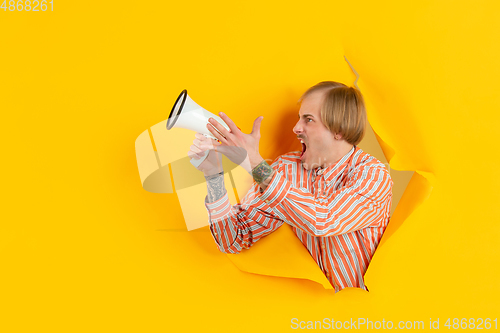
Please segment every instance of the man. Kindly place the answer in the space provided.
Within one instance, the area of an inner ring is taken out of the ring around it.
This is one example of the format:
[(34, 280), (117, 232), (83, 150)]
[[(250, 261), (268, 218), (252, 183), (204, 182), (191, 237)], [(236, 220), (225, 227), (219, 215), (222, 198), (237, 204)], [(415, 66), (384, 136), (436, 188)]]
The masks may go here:
[[(205, 202), (209, 215), (211, 232), (220, 250), (227, 253), (239, 253), (241, 249), (250, 247), (261, 238), (279, 228), (284, 222), (289, 224), (332, 284), (337, 292), (347, 287), (356, 287), (367, 290), (363, 277), (390, 218), (393, 183), (388, 171), (382, 163), (356, 146), (364, 136), (366, 125), (366, 111), (361, 93), (356, 89), (337, 82), (321, 82), (307, 90), (300, 100), (299, 118), (293, 130), (303, 147), (302, 152), (291, 152), (280, 156), (270, 165), (259, 155), (260, 126), (263, 117), (255, 119), (252, 133), (246, 135), (224, 114), (219, 114), (229, 127), (230, 132), (211, 118), (207, 127), (219, 142), (197, 134), (189, 155), (199, 159), (206, 149), (211, 149), (208, 157), (198, 168), (203, 171), (207, 180), (208, 193)], [(247, 153), (246, 168), (252, 175), (255, 181), (242, 203), (231, 207), (224, 185), (223, 171), (220, 166), (220, 152), (237, 161), (237, 150), (243, 150)]]

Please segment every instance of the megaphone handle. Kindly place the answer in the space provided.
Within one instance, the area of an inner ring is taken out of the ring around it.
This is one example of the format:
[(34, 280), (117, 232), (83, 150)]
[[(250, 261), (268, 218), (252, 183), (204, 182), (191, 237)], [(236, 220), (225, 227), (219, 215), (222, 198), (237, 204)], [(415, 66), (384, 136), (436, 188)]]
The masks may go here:
[[(209, 152), (209, 150), (208, 149), (200, 159), (192, 159), (190, 160), (191, 164), (197, 168), (207, 157)], [(217, 139), (210, 134), (210, 135), (203, 133), (202, 133), (205, 137), (210, 138), (217, 140)], [(221, 167), (218, 158), (217, 161), (219, 169)]]
[(205, 155), (198, 159), (191, 158), (190, 160), (191, 164), (197, 168), (207, 157), (209, 152), (209, 150), (206, 150), (204, 154)]

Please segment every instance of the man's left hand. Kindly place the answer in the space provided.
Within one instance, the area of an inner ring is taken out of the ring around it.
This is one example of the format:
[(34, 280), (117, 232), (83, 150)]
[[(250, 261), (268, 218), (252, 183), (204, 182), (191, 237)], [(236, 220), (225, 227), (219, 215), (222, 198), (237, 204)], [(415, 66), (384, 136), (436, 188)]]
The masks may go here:
[(250, 166), (252, 169), (260, 163), (263, 159), (260, 155), (259, 151), (260, 133), (260, 128), (263, 117), (259, 116), (254, 122), (252, 132), (248, 134), (243, 133), (228, 116), (221, 112), (220, 111), (219, 115), (223, 121), (227, 124), (230, 130), (230, 132), (213, 118), (209, 118), (209, 124), (206, 125), (208, 129), (222, 144), (216, 148), (218, 151), (224, 154), (225, 150), (230, 150), (229, 147), (238, 147), (244, 149), (248, 155)]

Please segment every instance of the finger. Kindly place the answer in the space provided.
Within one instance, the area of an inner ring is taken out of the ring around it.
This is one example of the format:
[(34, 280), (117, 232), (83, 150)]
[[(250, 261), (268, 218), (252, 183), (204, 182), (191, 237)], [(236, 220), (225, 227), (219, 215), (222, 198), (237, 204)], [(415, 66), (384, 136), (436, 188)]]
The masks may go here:
[(193, 145), (200, 149), (201, 149), (202, 143), (199, 139), (195, 139), (194, 141), (193, 139)]
[(194, 146), (200, 150), (202, 151), (215, 149), (216, 146), (220, 145), (217, 140), (203, 136), (204, 139), (200, 140), (201, 139), (195, 139), (193, 142), (193, 146)]
[(200, 148), (194, 145), (191, 145), (190, 147), (190, 151), (196, 154), (204, 152), (205, 151)]
[(197, 140), (201, 143), (203, 143), (210, 140), (211, 138), (207, 135), (199, 133), (196, 133), (195, 136), (195, 140)]
[(201, 144), (206, 145), (213, 146), (217, 146), (221, 144), (219, 140), (218, 139), (214, 139), (210, 137), (204, 136), (205, 137), (201, 140)]
[(253, 127), (251, 134), (254, 135), (260, 136), (260, 130), (262, 119), (263, 121), (263, 116), (259, 116), (254, 122)]
[(214, 139), (207, 134), (197, 132), (196, 134), (195, 132), (195, 138), (193, 141), (193, 145), (203, 152), (207, 150), (212, 150), (217, 146), (221, 145), (221, 144), (218, 139)]
[(212, 149), (211, 148), (207, 148), (203, 147), (199, 148), (193, 145), (190, 147), (190, 151), (193, 155), (194, 154), (200, 158), (204, 156), (208, 150)]
[(212, 138), (204, 134), (200, 133), (196, 133), (195, 136), (195, 138), (199, 140), (200, 144), (203, 144), (203, 142), (210, 142), (215, 146), (220, 144), (219, 140), (215, 139)]
[(199, 155), (190, 150), (188, 153), (188, 157), (194, 159), (200, 159), (201, 157), (202, 156), (197, 156)]
[(222, 143), (227, 144), (228, 144), (228, 141), (226, 137), (222, 135), (221, 134), (221, 133), (217, 131), (215, 127), (210, 123), (206, 125), (208, 129), (213, 136)]
[(210, 138), (211, 142), (214, 146), (219, 146), (223, 144), (219, 141), (221, 140)]
[(213, 118), (209, 118), (209, 122), (223, 137), (228, 138), (230, 134), (230, 132), (221, 124)]
[(242, 132), (241, 131), (235, 124), (227, 115), (222, 112), (219, 112), (219, 115), (223, 121), (227, 124), (230, 129), (231, 132), (234, 133), (238, 131)]
[(203, 151), (208, 150), (214, 150), (216, 146), (211, 142), (213, 141), (207, 141), (203, 143), (200, 147)]

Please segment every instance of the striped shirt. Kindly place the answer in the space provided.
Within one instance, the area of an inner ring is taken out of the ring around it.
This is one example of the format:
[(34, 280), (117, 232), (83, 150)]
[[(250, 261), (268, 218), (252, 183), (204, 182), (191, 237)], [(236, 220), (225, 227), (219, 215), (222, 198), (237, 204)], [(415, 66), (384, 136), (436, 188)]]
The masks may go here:
[(231, 206), (227, 193), (220, 199), (212, 203), (205, 202), (210, 217), (210, 229), (220, 251), (227, 253), (238, 253), (242, 250), (250, 247), (261, 238), (269, 234), (281, 226), (284, 222), (291, 225), (296, 235), (302, 242), (337, 292), (347, 287), (357, 287), (368, 291), (363, 278), (375, 250), (390, 219), (390, 210), (392, 199), (392, 180), (386, 166), (372, 156), (364, 152), (356, 145), (349, 152), (337, 162), (326, 168), (307, 170), (302, 167), (300, 159), (301, 152), (291, 152), (276, 158), (272, 165), (275, 172), (267, 188), (262, 192), (260, 186), (254, 182), (251, 188), (241, 203)]

